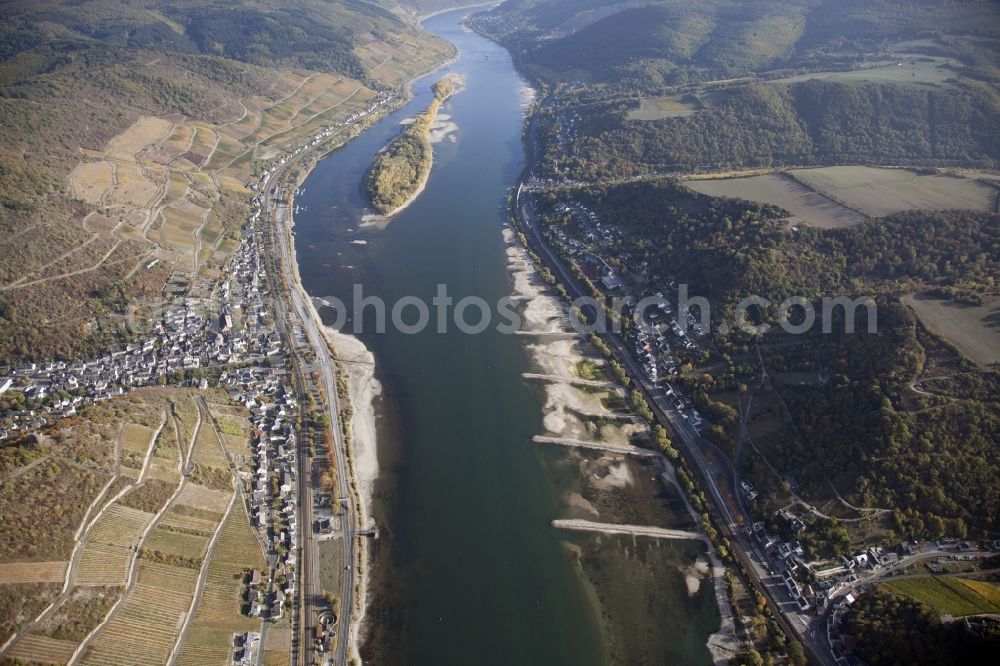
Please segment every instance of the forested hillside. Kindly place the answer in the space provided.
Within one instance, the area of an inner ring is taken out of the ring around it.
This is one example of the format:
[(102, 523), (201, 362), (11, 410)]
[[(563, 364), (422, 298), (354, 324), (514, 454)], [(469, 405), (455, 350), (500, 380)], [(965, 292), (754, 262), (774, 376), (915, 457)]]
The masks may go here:
[(932, 39), (968, 55), (983, 45), (969, 40), (1000, 38), (1000, 18), (989, 0), (950, 3), (904, 0), (900, 2), (857, 0), (772, 0), (765, 2), (743, 2), (736, 0), (707, 0), (697, 3), (672, 0), (633, 2), (614, 0), (511, 0), (476, 22), (480, 29), (513, 45), (524, 54), (524, 64), (543, 79), (555, 81), (577, 80), (650, 86), (680, 84), (749, 75), (771, 69), (836, 64), (839, 68), (866, 61), (863, 54), (909, 39)]
[(166, 53), (214, 55), (253, 64), (295, 66), (321, 70), (334, 70), (359, 78), (366, 74), (352, 51), (354, 46), (368, 41), (387, 38), (392, 32), (404, 29), (394, 15), (371, 4), (353, 0), (330, 2), (299, 0), (292, 2), (243, 1), (235, 2), (128, 0), (121, 2), (102, 0), (69, 3), (52, 0), (37, 2), (15, 2), (6, 3), (5, 11), (13, 18), (5, 27), (2, 52), (8, 57), (46, 44), (93, 40), (105, 47), (123, 47)]
[(667, 118), (653, 122), (629, 119), (628, 113), (637, 103), (600, 102), (579, 107), (582, 123), (578, 134), (560, 142), (558, 123), (550, 124), (546, 150), (546, 166), (583, 178), (615, 178), (659, 171), (850, 163), (995, 166), (1000, 160), (1000, 113), (995, 95), (978, 89), (932, 90), (885, 84), (838, 83), (816, 80), (778, 85), (755, 84), (735, 86), (716, 96), (715, 106), (684, 117)]
[[(700, 433), (733, 463), (736, 478), (754, 484), (740, 499), (749, 520), (800, 544), (815, 571), (877, 543), (892, 551), (903, 539), (996, 538), (1000, 511), (1000, 467), (997, 456), (1000, 419), (997, 319), (1000, 231), (995, 174), (1000, 162), (1000, 13), (994, 0), (510, 0), (473, 20), (473, 27), (511, 47), (523, 72), (541, 89), (531, 139), (538, 151), (526, 198), (538, 202), (545, 237), (596, 296), (697, 295), (710, 300), (711, 325), (684, 336), (672, 328), (684, 319), (668, 310), (647, 317), (658, 333), (637, 333), (628, 316), (624, 338), (651, 381), (674, 401), (681, 395), (707, 421)], [(995, 622), (942, 624), (942, 611), (880, 588), (860, 598), (843, 628), (847, 647), (870, 665), (987, 663), (996, 648)], [(736, 304), (750, 296), (766, 298), (770, 305), (750, 307), (748, 317), (771, 330), (752, 334), (735, 327)], [(787, 317), (805, 330), (781, 330), (777, 304), (790, 297), (803, 298), (818, 316), (811, 324), (796, 305)], [(823, 305), (836, 296), (859, 300), (852, 331), (844, 312)], [(823, 188), (804, 187), (795, 173), (826, 177)], [(791, 511), (805, 522), (785, 530)], [(792, 166), (830, 166), (835, 168), (793, 171)], [(970, 186), (984, 198), (958, 196)]]
[[(556, 92), (545, 108), (544, 176), (577, 179), (628, 177), (652, 171), (718, 170), (781, 165), (860, 164), (908, 164), (994, 167), (1000, 159), (997, 128), (1000, 124), (1000, 69), (989, 55), (1000, 47), (1000, 12), (987, 0), (947, 3), (906, 0), (899, 2), (835, 2), (831, 0), (782, 0), (759, 2), (662, 0), (646, 3), (601, 1), (525, 0), (509, 2), (472, 20), (476, 28), (512, 46), (526, 71)], [(572, 114), (580, 121), (567, 127)]]
[[(907, 212), (843, 229), (786, 228), (781, 209), (733, 199), (713, 198), (691, 192), (677, 181), (661, 181), (578, 188), (565, 195), (596, 213), (603, 224), (622, 232), (614, 261), (624, 274), (644, 265), (688, 285), (689, 293), (709, 298), (714, 328), (731, 323), (735, 304), (750, 294), (767, 298), (773, 307), (758, 316), (776, 328), (774, 306), (792, 295), (815, 301), (831, 296), (871, 296), (877, 300), (877, 334), (869, 334), (863, 317), (849, 334), (839, 322), (828, 335), (815, 330), (804, 336), (783, 336), (779, 330), (755, 340), (740, 333), (717, 333), (712, 343), (725, 360), (706, 375), (693, 371), (680, 382), (691, 387), (701, 404), (731, 434), (719, 436), (720, 446), (733, 447), (737, 421), (714, 401), (738, 385), (754, 382), (759, 368), (747, 345), (758, 344), (769, 373), (821, 371), (827, 379), (781, 390), (780, 423), (761, 433), (756, 443), (779, 472), (798, 479), (806, 493), (828, 493), (827, 478), (855, 505), (898, 508), (895, 526), (903, 534), (938, 537), (945, 534), (989, 533), (997, 529), (996, 516), (1000, 514), (1000, 468), (991, 457), (1000, 423), (996, 400), (1000, 379), (995, 371), (983, 373), (967, 361), (950, 361), (949, 381), (931, 398), (916, 395), (910, 385), (938, 358), (957, 356), (923, 330), (911, 311), (898, 303), (898, 294), (929, 289), (982, 294), (995, 289), (994, 276), (1000, 273), (1000, 215), (993, 213), (955, 213)], [(777, 483), (760, 457), (751, 457), (748, 471), (762, 489)], [(549, 225), (570, 224), (559, 208), (563, 198), (552, 193), (543, 197)], [(766, 422), (777, 415), (768, 412), (759, 418)]]

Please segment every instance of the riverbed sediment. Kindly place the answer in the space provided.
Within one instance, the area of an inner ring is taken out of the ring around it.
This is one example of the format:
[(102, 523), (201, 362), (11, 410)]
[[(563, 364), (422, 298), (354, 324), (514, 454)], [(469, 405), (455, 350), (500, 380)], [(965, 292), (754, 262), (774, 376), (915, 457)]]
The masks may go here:
[[(563, 477), (549, 474), (551, 458), (568, 457), (563, 449), (538, 447), (530, 438), (543, 432), (625, 445), (643, 434), (644, 425), (620, 419), (596, 418), (616, 396), (606, 386), (580, 391), (569, 382), (518, 379), (534, 371), (556, 377), (575, 377), (584, 363), (601, 364), (585, 338), (566, 336), (566, 310), (539, 277), (525, 252), (505, 229), (506, 244), (499, 237), (503, 216), (500, 204), (523, 158), (519, 141), (526, 95), (500, 49), (463, 36), (452, 18), (438, 23), (443, 35), (477, 54), (489, 49), (490, 58), (472, 58), (469, 94), (455, 101), (453, 114), (463, 129), (462, 140), (435, 166), (437, 177), (424, 194), (426, 203), (405, 212), (405, 222), (379, 231), (358, 228), (360, 175), (380, 145), (332, 158), (309, 189), (308, 216), (297, 242), (312, 295), (345, 297), (344, 284), (365, 281), (367, 292), (390, 298), (432, 293), (434, 283), (447, 282), (456, 290), (491, 298), (514, 292), (522, 307), (526, 336), (370, 336), (326, 335), (343, 364), (353, 408), (351, 453), (366, 513), (374, 506), (383, 537), (370, 546), (380, 568), (374, 573), (366, 556), (363, 575), (365, 638), (375, 660), (388, 663), (571, 663), (587, 666), (603, 664), (598, 609), (590, 611), (578, 571), (567, 560), (566, 540), (549, 527), (565, 498), (608, 517), (621, 500), (651, 492), (652, 469), (603, 458), (603, 452), (572, 458), (570, 471), (613, 500), (604, 503), (583, 497), (589, 490), (570, 490)], [(610, 544), (598, 534), (578, 551), (589, 562), (608, 561), (628, 571), (618, 544), (595, 552), (591, 544)], [(679, 561), (650, 549), (649, 572), (662, 570), (653, 563), (675, 561), (659, 581), (686, 589)], [(702, 638), (703, 616), (677, 629)], [(385, 435), (386, 418), (400, 430), (381, 442)], [(381, 138), (390, 132), (388, 123), (373, 133)], [(335, 197), (317, 194), (341, 186)], [(379, 386), (371, 362), (377, 356)], [(670, 606), (682, 618), (686, 606)]]

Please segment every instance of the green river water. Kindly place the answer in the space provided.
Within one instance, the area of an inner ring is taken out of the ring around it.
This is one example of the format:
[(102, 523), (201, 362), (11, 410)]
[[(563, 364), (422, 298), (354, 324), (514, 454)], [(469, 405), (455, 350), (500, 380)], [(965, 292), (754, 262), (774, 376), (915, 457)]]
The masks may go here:
[[(564, 494), (576, 482), (563, 452), (544, 450), (530, 440), (541, 431), (543, 401), (539, 387), (523, 380), (520, 373), (532, 370), (523, 338), (490, 330), (474, 336), (451, 328), (449, 333), (364, 333), (360, 337), (373, 352), (383, 392), (379, 402), (379, 489), (374, 512), (383, 534), (375, 544), (368, 639), (362, 652), (368, 663), (413, 664), (605, 664), (613, 661), (652, 664), (711, 663), (704, 642), (719, 624), (709, 583), (694, 597), (687, 595), (679, 567), (701, 551), (694, 543), (661, 544), (565, 535), (550, 528), (551, 519), (565, 516)], [(504, 198), (523, 166), (522, 132), (527, 90), (505, 49), (461, 27), (462, 11), (427, 19), (425, 28), (458, 46), (462, 57), (449, 67), (414, 84), (414, 100), (320, 162), (305, 183), (296, 220), (296, 250), (304, 286), (313, 297), (337, 296), (348, 302), (355, 284), (391, 303), (402, 296), (417, 296), (429, 302), (439, 284), (446, 284), (451, 297), (477, 295), (492, 303), (512, 292), (503, 239)], [(465, 75), (468, 86), (442, 109), (458, 126), (453, 139), (435, 144), (435, 165), (425, 192), (384, 230), (359, 228), (364, 208), (359, 186), (373, 155), (399, 132), (399, 121), (427, 107), (430, 85), (447, 70)], [(642, 650), (627, 649), (628, 641), (646, 643)]]

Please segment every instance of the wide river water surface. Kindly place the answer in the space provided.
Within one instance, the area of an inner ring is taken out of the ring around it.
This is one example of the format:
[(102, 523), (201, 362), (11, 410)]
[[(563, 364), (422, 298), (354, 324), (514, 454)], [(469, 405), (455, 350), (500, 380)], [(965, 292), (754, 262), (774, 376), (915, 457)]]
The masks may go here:
[[(374, 574), (364, 655), (370, 663), (413, 664), (568, 664), (584, 666), (610, 663), (606, 615), (599, 600), (615, 596), (588, 580), (585, 568), (609, 562), (599, 553), (579, 558), (580, 541), (556, 532), (549, 523), (564, 514), (565, 474), (554, 473), (553, 455), (530, 441), (542, 431), (543, 395), (520, 375), (533, 370), (522, 336), (502, 335), (492, 328), (473, 336), (454, 329), (439, 334), (433, 326), (419, 334), (363, 332), (359, 337), (373, 353), (382, 392), (378, 405), (380, 482), (373, 511), (382, 533), (374, 548)], [(455, 300), (474, 294), (492, 303), (512, 292), (504, 238), (505, 198), (523, 165), (522, 128), (529, 92), (506, 50), (461, 26), (466, 10), (432, 16), (423, 27), (456, 45), (462, 56), (452, 65), (415, 83), (412, 101), (324, 159), (304, 182), (295, 224), (297, 258), (304, 287), (313, 298), (336, 296), (350, 303), (354, 284), (391, 304), (408, 295), (430, 302), (441, 283)], [(359, 185), (376, 152), (400, 132), (400, 122), (424, 109), (431, 99), (430, 86), (448, 71), (463, 75), (467, 86), (441, 109), (458, 128), (435, 147), (435, 164), (425, 192), (385, 228), (361, 227), (365, 208)], [(676, 621), (663, 627), (665, 647), (656, 663), (709, 663), (704, 639), (719, 626), (713, 599), (679, 592), (657, 600)], [(632, 557), (653, 549), (682, 563), (699, 549), (691, 544), (638, 546), (612, 539), (600, 542)], [(683, 589), (683, 575), (673, 571), (669, 589)], [(635, 589), (640, 598), (652, 591)]]

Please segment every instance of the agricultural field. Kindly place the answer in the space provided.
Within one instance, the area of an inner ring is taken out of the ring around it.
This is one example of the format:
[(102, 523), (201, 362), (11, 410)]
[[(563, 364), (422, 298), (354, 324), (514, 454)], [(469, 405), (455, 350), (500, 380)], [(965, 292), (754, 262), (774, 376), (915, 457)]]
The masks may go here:
[[(134, 475), (115, 476), (91, 509), (73, 557), (77, 564), (68, 598), (59, 600), (43, 623), (27, 628), (8, 654), (24, 661), (63, 663), (107, 616), (109, 622), (84, 645), (82, 663), (163, 663), (176, 644), (185, 620), (192, 624), (200, 606), (193, 598), (196, 581), (203, 571), (207, 581), (201, 598), (206, 605), (194, 634), (192, 663), (227, 662), (230, 652), (231, 626), (244, 631), (260, 625), (240, 615), (241, 572), (251, 568), (264, 569), (263, 551), (232, 488), (232, 475), (208, 415), (200, 411), (194, 390), (144, 389), (89, 410), (110, 430), (120, 433), (122, 452), (143, 457), (160, 422), (177, 461), (154, 457), (172, 470), (153, 463), (144, 475), (132, 467)], [(27, 621), (53, 600), (61, 589), (66, 562), (0, 562), (0, 589), (16, 590), (32, 613), (12, 607), (10, 612)], [(177, 435), (193, 439), (193, 470), (206, 469), (226, 478), (226, 492), (193, 483), (194, 474), (183, 480), (184, 490), (173, 499), (181, 480)], [(3, 577), (55, 582), (4, 585)], [(235, 421), (241, 412), (237, 406), (216, 405)], [(140, 652), (122, 653), (122, 644), (141, 645)], [(219, 392), (206, 393), (219, 402), (225, 399)], [(114, 424), (134, 417), (137, 423)], [(170, 479), (157, 479), (158, 470)], [(221, 655), (220, 659), (205, 660), (210, 655)]]
[(843, 228), (874, 218), (910, 209), (943, 210), (996, 210), (1000, 188), (968, 177), (918, 173), (912, 170), (854, 166), (837, 166), (820, 168), (794, 169), (784, 173), (762, 174), (745, 177), (695, 178), (685, 181), (689, 189), (711, 196), (723, 196), (779, 206), (790, 212), (789, 224), (804, 224), (819, 228)]
[[(182, 629), (195, 602), (194, 596), (197, 580), (205, 565), (204, 558), (210, 556), (209, 548), (213, 545), (212, 538), (224, 517), (223, 513), (194, 515), (183, 510), (176, 511), (173, 507), (166, 512), (142, 545), (135, 584), (127, 593), (121, 606), (87, 648), (81, 663), (110, 664), (143, 662), (164, 663), (177, 644)], [(141, 645), (136, 652), (125, 657), (115, 651), (116, 644)], [(232, 502), (222, 510), (226, 511), (236, 502)]]
[(110, 506), (91, 529), (84, 544), (74, 583), (78, 585), (117, 585), (124, 584), (134, 550), (142, 534), (154, 518), (154, 513), (124, 506), (116, 502)]
[(681, 96), (655, 97), (647, 97), (641, 98), (639, 107), (631, 111), (627, 116), (628, 120), (653, 121), (669, 118), (683, 117), (691, 115), (698, 111), (702, 106), (697, 97), (689, 94)]
[[(384, 35), (366, 34), (356, 42), (362, 63), (349, 74), (336, 74), (337, 66), (264, 68), (221, 59), (186, 62), (166, 54), (138, 49), (106, 56), (101, 65), (82, 69), (75, 63), (54, 64), (43, 85), (27, 74), (24, 83), (31, 99), (19, 97), (16, 106), (31, 105), (10, 114), (4, 155), (17, 156), (4, 190), (17, 200), (3, 220), (0, 257), (17, 257), (17, 262), (0, 262), (0, 303), (12, 311), (10, 331), (0, 341), (0, 358), (16, 362), (25, 358), (72, 357), (104, 346), (114, 337), (120, 316), (142, 299), (160, 297), (172, 276), (193, 296), (208, 295), (234, 249), (249, 202), (244, 186), (258, 161), (269, 159), (369, 104), (378, 94), (358, 79), (364, 69), (367, 78), (395, 85), (442, 62), (452, 51), (448, 44), (398, 24)], [(93, 294), (121, 286), (124, 303), (112, 311), (96, 302)], [(74, 90), (77, 94), (50, 99), (47, 90)], [(93, 316), (104, 317), (110, 328), (89, 326)], [(104, 49), (100, 39), (91, 38), (86, 48)], [(47, 154), (46, 161), (28, 161), (24, 155)], [(25, 189), (18, 182), (38, 184)], [(9, 73), (12, 81), (24, 73)]]
[(865, 221), (865, 216), (814, 191), (784, 174), (766, 174), (742, 178), (708, 179), (694, 179), (684, 182), (691, 190), (711, 196), (738, 198), (782, 207), (791, 214), (790, 225), (801, 224), (821, 228), (840, 228), (852, 226)]
[[(0, 599), (0, 611), (8, 636), (53, 601), (62, 587), (68, 560), (77, 562), (70, 595), (44, 624), (33, 628), (14, 646), (19, 659), (36, 654), (35, 660), (49, 659), (70, 647), (60, 642), (70, 637), (79, 641), (81, 626), (95, 626), (127, 580), (135, 553), (152, 521), (179, 484), (177, 432), (194, 438), (200, 413), (191, 390), (149, 388), (94, 405), (41, 431), (33, 443), (12, 441), (0, 455), (0, 538)], [(180, 504), (165, 513), (157, 530), (151, 530), (150, 543), (168, 559), (198, 562), (224, 513), (233, 490), (223, 493), (193, 484), (184, 499), (206, 510)], [(173, 458), (151, 466), (143, 478), (141, 468), (155, 431), (163, 423), (160, 452)], [(200, 455), (213, 464), (225, 461), (207, 445), (220, 449), (212, 428), (205, 428)], [(238, 407), (221, 406), (235, 424), (241, 413)], [(225, 400), (218, 391), (206, 393), (217, 401)], [(123, 465), (116, 471), (116, 452), (121, 455)], [(168, 413), (177, 415), (177, 422), (164, 420)]]
[[(178, 561), (193, 562), (200, 562), (205, 555), (211, 536), (218, 524), (218, 519), (209, 525), (203, 524), (197, 519), (175, 515), (171, 516), (171, 523), (161, 521), (149, 535), (143, 547), (143, 557), (149, 556), (154, 559), (161, 559), (168, 562)], [(168, 510), (166, 517), (171, 514)], [(179, 523), (182, 527), (178, 528)]]
[(56, 639), (46, 636), (31, 634), (20, 639), (14, 647), (8, 652), (8, 657), (18, 663), (22, 662), (31, 663), (56, 664), (64, 664), (68, 662), (74, 653), (78, 645), (76, 641)]
[(105, 156), (109, 159), (115, 161), (137, 161), (136, 156), (145, 149), (164, 140), (171, 135), (174, 126), (171, 122), (155, 117), (141, 116), (135, 123), (109, 142), (105, 151)]
[(957, 580), (984, 598), (991, 604), (996, 607), (1000, 607), (1000, 587), (996, 583), (966, 578), (960, 578)]
[(995, 211), (999, 190), (995, 187), (964, 177), (919, 174), (910, 170), (855, 166), (836, 166), (820, 168), (791, 170), (787, 173), (800, 183), (830, 199), (870, 217), (881, 217), (900, 211), (914, 209), (939, 210), (961, 209)]
[(70, 173), (70, 187), (75, 196), (86, 203), (97, 206), (103, 205), (106, 193), (114, 187), (114, 166), (108, 162), (82, 162)]
[[(80, 663), (104, 666), (143, 663), (165, 663), (177, 639), (182, 622), (190, 606), (198, 573), (195, 569), (141, 561), (136, 582), (110, 620), (97, 634), (85, 651)], [(122, 646), (129, 646), (129, 651), (122, 650)]]
[(821, 80), (845, 83), (885, 83), (928, 88), (940, 87), (952, 85), (958, 74), (956, 69), (961, 64), (950, 58), (932, 56), (902, 55), (898, 60), (879, 63), (867, 68), (854, 70), (821, 72), (811, 72), (790, 77), (772, 80), (769, 82), (790, 84), (799, 83), (810, 80)]
[(192, 458), (197, 465), (224, 471), (229, 475), (229, 464), (214, 426), (208, 419), (204, 419), (195, 442)]
[(241, 614), (241, 595), (244, 588), (243, 580), (251, 569), (265, 570), (266, 566), (261, 545), (254, 536), (246, 514), (241, 506), (236, 505), (227, 517), (207, 567), (203, 591), (186, 639), (179, 653), (177, 663), (182, 666), (224, 665), (228, 663), (231, 652), (230, 643), (233, 633), (260, 630), (260, 621)]
[(67, 561), (54, 561), (52, 562), (24, 562), (0, 563), (0, 585), (11, 583), (35, 583), (56, 582), (60, 583), (64, 581)]
[(389, 86), (398, 86), (422, 72), (428, 71), (454, 55), (454, 49), (449, 43), (437, 40), (414, 39), (412, 36), (400, 33), (389, 37), (382, 42), (374, 41), (356, 46), (353, 53), (359, 60), (368, 77), (376, 79)]
[(943, 576), (925, 576), (898, 580), (885, 583), (886, 587), (893, 593), (907, 596), (928, 605), (943, 615), (958, 617), (976, 614), (1000, 612), (1000, 604), (997, 595), (998, 588), (988, 583)]
[(177, 504), (194, 509), (222, 513), (228, 504), (231, 492), (217, 490), (192, 483), (187, 483), (176, 499)]
[(945, 338), (973, 361), (985, 369), (1000, 362), (1000, 298), (990, 298), (982, 305), (976, 306), (962, 303), (925, 294), (917, 294), (904, 297), (902, 302), (915, 312), (925, 326)]
[(132, 423), (126, 423), (123, 429), (122, 438), (123, 450), (144, 457), (152, 442), (152, 438), (156, 431), (145, 426)]

